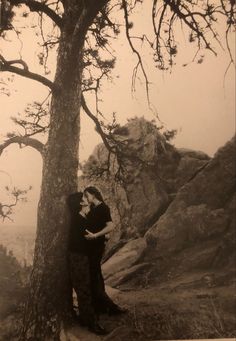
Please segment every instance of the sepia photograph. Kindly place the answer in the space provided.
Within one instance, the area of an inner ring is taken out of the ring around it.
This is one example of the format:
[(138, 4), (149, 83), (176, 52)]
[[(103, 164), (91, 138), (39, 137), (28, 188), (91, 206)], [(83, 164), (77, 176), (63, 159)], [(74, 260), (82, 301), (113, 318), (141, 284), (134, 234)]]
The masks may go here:
[(192, 340), (236, 341), (236, 189), (235, 48), (236, 0), (0, 0), (0, 341), (137, 341)]

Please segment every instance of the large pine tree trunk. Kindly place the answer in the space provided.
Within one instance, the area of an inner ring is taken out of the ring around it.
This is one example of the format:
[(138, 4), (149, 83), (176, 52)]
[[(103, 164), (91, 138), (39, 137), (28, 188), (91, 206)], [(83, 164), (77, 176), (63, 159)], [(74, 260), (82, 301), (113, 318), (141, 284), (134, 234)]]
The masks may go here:
[(21, 339), (25, 341), (34, 341), (59, 340), (62, 322), (66, 320), (71, 308), (71, 289), (68, 270), (67, 253), (69, 230), (69, 214), (66, 202), (68, 195), (77, 190), (78, 154), (80, 130), (80, 115), (83, 62), (83, 51), (85, 38), (88, 29), (101, 8), (106, 4), (109, 0), (88, 0), (84, 1), (72, 0), (63, 1), (64, 7), (63, 22), (58, 53), (57, 68), (55, 78), (55, 90), (53, 91), (50, 112), (50, 130), (44, 156), (41, 192), (38, 210), (38, 216), (37, 231), (33, 269), (30, 282), (29, 297), (25, 310)]
[(58, 340), (62, 320), (69, 311), (71, 302), (71, 292), (67, 261), (67, 244), (69, 228), (69, 216), (66, 201), (68, 195), (77, 190), (78, 155), (80, 124), (81, 78), (82, 66), (83, 42), (82, 38), (73, 48), (70, 31), (67, 27), (62, 33), (58, 56), (55, 84), (58, 89), (53, 92), (50, 113), (50, 129), (43, 162), (43, 168), (41, 192), (38, 210), (38, 216), (37, 231), (33, 269), (31, 277), (29, 299), (25, 310), (24, 325), (21, 337), (25, 340), (43, 341), (48, 340)]

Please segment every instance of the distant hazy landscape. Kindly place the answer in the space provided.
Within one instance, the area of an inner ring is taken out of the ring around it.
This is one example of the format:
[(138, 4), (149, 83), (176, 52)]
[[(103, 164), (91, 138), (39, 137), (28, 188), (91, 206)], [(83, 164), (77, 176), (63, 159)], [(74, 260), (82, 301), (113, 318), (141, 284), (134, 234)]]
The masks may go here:
[(1, 240), (1, 244), (6, 247), (8, 251), (12, 251), (14, 255), (21, 265), (32, 265), (34, 245), (36, 228), (33, 226), (8, 225), (0, 226)]

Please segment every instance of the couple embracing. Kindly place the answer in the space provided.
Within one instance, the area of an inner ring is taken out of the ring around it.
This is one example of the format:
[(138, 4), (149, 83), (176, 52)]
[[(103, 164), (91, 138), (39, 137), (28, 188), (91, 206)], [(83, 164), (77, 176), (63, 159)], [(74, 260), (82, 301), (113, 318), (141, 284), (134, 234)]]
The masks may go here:
[(106, 241), (106, 237), (113, 229), (113, 225), (109, 207), (105, 203), (99, 190), (93, 186), (89, 186), (83, 192), (78, 192), (71, 194), (68, 198), (68, 205), (70, 210), (71, 218), (69, 245), (69, 263), (72, 286), (77, 296), (79, 308), (79, 323), (84, 326), (88, 327), (90, 331), (100, 335), (107, 334), (106, 330), (99, 324), (98, 320), (99, 314), (104, 313), (111, 315), (123, 314), (125, 311), (112, 301), (105, 291), (104, 281), (101, 269), (101, 263), (105, 248)]

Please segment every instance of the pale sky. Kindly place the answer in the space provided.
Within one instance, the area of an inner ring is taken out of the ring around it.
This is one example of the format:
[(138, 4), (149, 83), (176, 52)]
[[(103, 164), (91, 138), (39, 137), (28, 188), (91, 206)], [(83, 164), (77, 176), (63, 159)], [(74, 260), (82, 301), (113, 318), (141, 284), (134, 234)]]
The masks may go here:
[[(187, 44), (180, 30), (178, 40), (182, 46), (176, 60), (177, 64), (170, 73), (164, 73), (153, 67), (152, 59), (147, 51), (143, 50), (146, 68), (151, 82), (151, 101), (156, 108), (167, 129), (178, 129), (178, 133), (174, 142), (175, 146), (201, 150), (212, 156), (219, 147), (232, 137), (235, 132), (235, 76), (233, 67), (231, 67), (224, 81), (224, 74), (229, 61), (227, 53), (217, 47), (218, 57), (204, 51), (205, 59), (202, 64), (193, 63), (184, 68), (182, 65), (191, 61), (195, 52), (192, 45)], [(21, 149), (14, 145), (6, 149), (0, 158), (0, 200), (7, 200), (4, 193), (4, 185), (10, 186), (15, 185), (21, 188), (25, 188), (32, 184), (33, 188), (28, 197), (28, 203), (19, 204), (13, 217), (14, 223), (7, 220), (0, 224), (35, 225), (41, 178), (42, 164), (40, 154), (28, 147)], [(131, 95), (131, 78), (136, 59), (132, 54), (123, 34), (119, 39), (113, 43), (113, 47), (116, 51), (117, 61), (113, 74), (113, 82), (103, 87), (101, 108), (109, 119), (111, 112), (116, 112), (118, 121), (123, 124), (130, 118), (136, 116), (143, 116), (149, 119), (155, 118), (147, 107), (144, 85), (138, 84), (135, 96)], [(1, 105), (0, 128), (0, 142), (4, 141), (6, 133), (16, 129), (9, 118), (20, 112), (31, 101), (44, 98), (46, 93), (44, 87), (36, 82), (15, 76), (14, 81), (10, 86), (11, 96), (1, 95), (0, 100)], [(97, 143), (101, 141), (94, 129), (93, 124), (83, 113), (80, 150), (80, 161), (86, 160), (93, 150)], [(24, 37), (27, 42), (22, 52), (23, 57), (29, 64), (32, 71), (39, 71), (37, 63), (37, 47), (32, 35), (32, 30), (27, 30)], [(19, 48), (16, 43), (6, 50), (2, 45), (1, 50), (7, 58), (18, 58), (17, 52)], [(148, 30), (148, 18), (143, 13), (136, 16), (137, 27)], [(234, 40), (232, 35), (231, 40), (232, 51), (234, 49)], [(91, 98), (88, 103), (93, 107)], [(52, 57), (51, 63), (55, 62)]]

